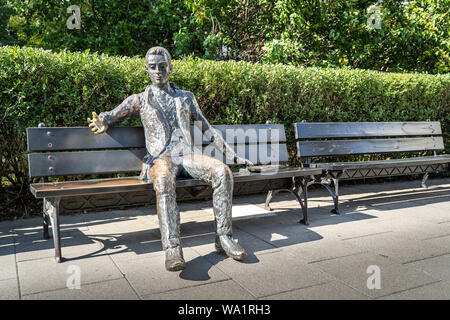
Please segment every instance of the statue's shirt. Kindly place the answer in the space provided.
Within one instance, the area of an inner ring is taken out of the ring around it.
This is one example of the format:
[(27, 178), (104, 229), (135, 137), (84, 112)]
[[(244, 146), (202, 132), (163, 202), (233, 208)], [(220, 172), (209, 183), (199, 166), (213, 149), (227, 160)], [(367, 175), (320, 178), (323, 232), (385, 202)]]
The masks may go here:
[[(172, 132), (177, 128), (179, 128), (177, 123), (176, 114), (176, 106), (175, 102), (174, 97), (164, 90), (158, 89), (152, 86), (151, 88), (152, 92), (153, 101), (148, 101), (151, 103), (157, 103), (159, 108), (163, 111), (164, 116), (170, 127)], [(176, 92), (171, 87), (170, 90), (174, 96)]]
[(168, 126), (169, 138), (161, 155), (175, 157), (185, 155), (191, 153), (192, 151), (190, 147), (192, 141), (186, 141), (186, 137), (181, 134), (181, 130), (177, 118), (177, 112), (175, 99), (180, 96), (181, 90), (177, 90), (175, 86), (169, 86), (168, 91), (160, 89), (151, 85), (151, 94), (148, 95), (149, 104), (154, 107), (160, 110), (164, 119)]

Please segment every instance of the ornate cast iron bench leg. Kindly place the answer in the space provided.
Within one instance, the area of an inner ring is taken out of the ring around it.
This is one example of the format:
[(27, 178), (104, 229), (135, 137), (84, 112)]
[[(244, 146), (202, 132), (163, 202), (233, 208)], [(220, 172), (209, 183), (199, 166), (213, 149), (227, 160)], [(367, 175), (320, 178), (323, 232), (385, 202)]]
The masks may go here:
[(313, 183), (313, 181), (309, 182), (305, 178), (301, 178), (296, 181), (294, 181), (294, 187), (295, 185), (293, 192), (301, 206), (302, 210), (303, 217), (302, 218), (299, 222), (305, 225), (309, 225), (308, 214), (307, 210), (308, 208), (307, 200), (308, 198), (308, 186)]
[(270, 190), (267, 195), (265, 205), (265, 210), (271, 211), (272, 209), (269, 204), (273, 197), (278, 193), (284, 191), (292, 193), (295, 196), (301, 207), (303, 216), (299, 223), (302, 223), (306, 225), (309, 225), (307, 214), (307, 187), (314, 182), (309, 182), (304, 178), (298, 178), (292, 177), (292, 189), (282, 189)]
[(426, 181), (428, 180), (429, 174), (430, 173), (426, 172), (423, 177), (422, 181), (421, 182), (421, 187), (423, 188), (427, 188)]
[(60, 198), (44, 198), (44, 208), (45, 214), (47, 214), (50, 219), (52, 226), (52, 230), (54, 242), (55, 252), (55, 259), (57, 263), (62, 263), (61, 244), (60, 229), (59, 214), (59, 210)]
[(274, 210), (270, 207), (270, 202), (274, 196), (280, 192), (289, 192), (294, 194), (295, 196), (295, 187), (291, 188), (293, 189), (281, 189), (269, 190), (266, 198), (265, 205), (265, 210), (270, 211)]
[[(42, 212), (43, 218), (43, 238), (46, 240), (50, 239), (49, 230), (49, 217), (47, 213), (46, 206), (46, 202), (44, 198), (43, 209), (43, 214)], [(49, 178), (43, 178), (43, 182), (49, 182), (48, 179)]]
[(289, 192), (292, 190), (286, 189), (277, 189), (275, 190), (269, 190), (266, 198), (265, 205), (265, 210), (270, 211), (274, 210), (269, 206), (270, 202), (274, 196), (278, 193), (282, 191), (286, 191)]
[(318, 181), (317, 181), (313, 183), (319, 184), (325, 187), (331, 196), (333, 200), (334, 206), (334, 210), (333, 208), (330, 212), (338, 215), (340, 214), (339, 210), (338, 195), (338, 179), (333, 179), (334, 187), (335, 191), (333, 192), (332, 188), (330, 186), (331, 182), (330, 179), (328, 179), (322, 178), (320, 182)]
[(43, 219), (43, 238), (46, 240), (50, 239), (49, 230), (49, 217), (46, 211), (45, 206), (45, 202), (44, 200)]
[(335, 208), (330, 211), (335, 214), (340, 215), (339, 208), (339, 181), (337, 178), (333, 178), (333, 181), (335, 190), (334, 197), (332, 195), (334, 203)]

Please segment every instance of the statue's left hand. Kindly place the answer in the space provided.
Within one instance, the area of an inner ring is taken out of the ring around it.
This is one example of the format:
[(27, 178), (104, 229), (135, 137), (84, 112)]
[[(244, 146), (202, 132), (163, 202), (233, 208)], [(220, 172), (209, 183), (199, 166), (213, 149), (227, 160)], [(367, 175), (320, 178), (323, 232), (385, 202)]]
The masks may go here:
[(253, 162), (252, 162), (249, 160), (241, 157), (237, 157), (236, 159), (236, 163), (239, 164), (241, 164), (247, 166), (254, 166)]

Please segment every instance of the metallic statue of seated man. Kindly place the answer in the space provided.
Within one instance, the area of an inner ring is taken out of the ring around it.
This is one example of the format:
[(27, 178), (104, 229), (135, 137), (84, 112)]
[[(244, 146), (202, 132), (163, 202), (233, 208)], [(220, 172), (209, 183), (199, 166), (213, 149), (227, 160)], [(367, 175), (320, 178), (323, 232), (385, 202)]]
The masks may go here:
[(145, 134), (147, 155), (145, 156), (141, 179), (152, 181), (155, 190), (162, 245), (166, 255), (165, 265), (167, 270), (176, 271), (184, 269), (186, 265), (183, 256), (180, 235), (180, 216), (176, 201), (176, 178), (184, 170), (192, 177), (210, 183), (213, 189), (213, 209), (215, 217), (216, 233), (215, 247), (218, 252), (224, 253), (236, 260), (243, 260), (246, 256), (246, 251), (232, 236), (232, 211), (233, 175), (228, 166), (216, 159), (194, 152), (190, 128), (192, 118), (202, 125), (202, 131), (209, 132), (217, 149), (223, 152), (229, 160), (249, 166), (253, 165), (249, 160), (239, 157), (234, 151), (212, 127), (202, 113), (192, 92), (179, 89), (175, 84), (169, 82), (169, 75), (172, 70), (171, 58), (168, 51), (161, 47), (153, 47), (146, 53), (146, 68), (152, 83), (144, 92), (130, 96), (112, 111), (97, 114), (93, 112), (93, 118), (87, 120), (94, 133), (99, 134), (105, 132), (110, 126), (131, 116), (140, 116)]

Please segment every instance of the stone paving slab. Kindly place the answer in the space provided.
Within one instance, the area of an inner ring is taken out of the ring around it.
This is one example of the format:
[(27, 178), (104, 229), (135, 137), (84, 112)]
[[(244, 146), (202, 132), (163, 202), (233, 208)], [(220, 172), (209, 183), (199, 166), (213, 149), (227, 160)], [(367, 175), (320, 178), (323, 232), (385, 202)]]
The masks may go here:
[(192, 287), (185, 288), (154, 294), (144, 296), (143, 298), (147, 300), (170, 300), (174, 299), (179, 300), (207, 300), (211, 299), (216, 300), (254, 300), (255, 298), (248, 291), (232, 280), (225, 280)]
[(449, 201), (448, 188), (433, 188), (425, 189), (419, 188), (421, 189), (411, 189), (385, 192), (383, 191), (374, 193), (360, 194), (354, 193), (358, 196), (348, 200), (348, 202), (352, 204), (369, 205), (376, 208), (383, 209), (388, 206), (388, 207), (401, 209), (402, 208), (409, 208), (424, 204), (431, 205)]
[(140, 298), (138, 296), (134, 291), (126, 279), (122, 278), (122, 279), (109, 280), (101, 282), (82, 285), (79, 289), (63, 289), (50, 291), (22, 296), (24, 300), (136, 300)]
[(450, 281), (450, 254), (440, 256), (413, 262), (407, 265), (413, 267), (423, 270), (425, 273), (442, 280)]
[(162, 250), (162, 245), (160, 239), (154, 239), (150, 238), (150, 236), (148, 240), (141, 241), (131, 242), (129, 238), (127, 242), (126, 242), (119, 238), (115, 237), (103, 237), (100, 241), (102, 244), (106, 253), (116, 262), (125, 261), (125, 262), (140, 259), (147, 259), (164, 255), (164, 252)]
[(20, 288), (22, 295), (67, 288), (67, 282), (69, 278), (74, 272), (69, 269), (71, 265), (78, 267), (80, 271), (81, 286), (91, 283), (123, 278), (123, 274), (120, 271), (108, 256), (101, 256), (71, 261), (67, 261), (63, 263), (56, 263), (53, 258), (49, 258), (19, 262), (17, 264), (20, 282)]
[[(257, 205), (253, 204), (239, 204), (237, 205), (233, 205), (232, 212), (232, 216), (234, 221), (240, 220), (243, 219), (251, 219), (263, 216), (274, 215), (275, 215), (275, 212), (269, 211)], [(207, 212), (208, 212), (212, 217), (214, 213), (212, 207), (206, 207), (201, 209)]]
[(218, 268), (243, 287), (247, 289), (252, 295), (258, 298), (292, 290), (328, 282), (330, 279), (326, 274), (310, 266), (301, 258), (286, 254), (281, 250), (269, 252), (250, 256), (243, 262), (238, 262), (226, 257), (221, 261), (217, 262), (216, 267)]
[(138, 216), (137, 219), (138, 221), (148, 228), (153, 228), (157, 229), (159, 228), (159, 224), (158, 219), (155, 212), (153, 212), (142, 216)]
[(4, 280), (0, 280), (0, 300), (18, 300), (19, 298), (19, 294), (17, 278), (13, 278)]
[(344, 242), (371, 252), (377, 253), (382, 256), (402, 263), (408, 263), (414, 261), (432, 258), (432, 257), (439, 256), (450, 253), (450, 247), (445, 248), (437, 246), (418, 240), (404, 238), (395, 233), (389, 233), (387, 234), (379, 234), (355, 239), (345, 240)]
[(103, 222), (96, 224), (89, 225), (88, 229), (84, 234), (91, 235), (101, 235), (120, 234), (124, 234), (133, 232), (146, 231), (149, 229), (149, 226), (144, 224), (136, 217), (125, 217), (122, 219), (116, 217), (112, 220)]
[(327, 220), (320, 224), (312, 224), (308, 229), (312, 232), (314, 232), (322, 238), (338, 240), (354, 239), (377, 234), (385, 234), (393, 232), (391, 225), (387, 224), (380, 226), (380, 224), (373, 222), (369, 219), (359, 220), (355, 220), (350, 218), (340, 217)]
[(116, 261), (118, 267), (139, 295), (143, 296), (184, 288), (230, 279), (230, 277), (223, 273), (215, 266), (208, 262), (204, 257), (200, 256), (193, 250), (189, 248), (184, 248), (183, 253), (187, 264), (187, 268), (180, 272), (168, 272), (165, 268), (165, 255), (160, 255), (150, 258), (138, 259), (130, 261)]
[(12, 279), (16, 279), (17, 275), (16, 268), (16, 259), (14, 251), (14, 247), (10, 246), (2, 246), (4, 247), (0, 247), (0, 282), (1, 280)]
[(406, 238), (410, 239), (421, 240), (425, 240), (438, 237), (444, 237), (450, 235), (450, 224), (442, 224), (434, 223), (418, 219), (412, 218), (410, 219), (398, 219), (386, 221), (387, 220), (381, 220), (376, 222), (373, 227), (382, 230), (387, 229), (394, 233)]
[(445, 249), (449, 249), (450, 247), (450, 235), (445, 235), (447, 236), (438, 236), (425, 239), (423, 241), (429, 244), (436, 246), (438, 246)]
[(426, 223), (440, 223), (444, 222), (449, 221), (450, 217), (448, 215), (448, 208), (435, 207), (430, 205), (426, 205), (419, 203), (413, 208), (397, 208), (386, 205), (384, 208), (375, 208), (370, 206), (364, 209), (358, 211), (372, 217), (372, 222), (376, 222), (380, 220), (387, 222), (397, 222), (394, 220), (398, 220), (406, 222), (409, 220), (413, 220), (420, 221)]
[(140, 242), (144, 242), (156, 240), (160, 240), (159, 229), (154, 227), (152, 228), (147, 227), (147, 228), (141, 226), (139, 222), (134, 222), (135, 228), (130, 228), (130, 226), (125, 227), (123, 226), (113, 226), (112, 230), (108, 230), (105, 228), (91, 228), (84, 233), (87, 238), (94, 239), (111, 239), (111, 241), (116, 241), (119, 243), (126, 244)]
[(326, 283), (313, 286), (306, 288), (294, 290), (270, 296), (263, 298), (269, 300), (369, 300), (369, 297), (346, 285), (338, 281), (331, 281)]
[(325, 239), (320, 240), (302, 243), (297, 245), (293, 245), (286, 248), (287, 252), (288, 252), (294, 255), (300, 256), (309, 263), (317, 262), (334, 259), (336, 258), (349, 256), (362, 253), (367, 252), (367, 249), (352, 245), (341, 240)]
[[(375, 298), (435, 282), (439, 279), (426, 274), (419, 269), (403, 265), (374, 253), (362, 253), (364, 254), (353, 255), (319, 262), (309, 265), (319, 269), (341, 281), (345, 284), (361, 292), (370, 297)], [(380, 288), (369, 289), (367, 282), (370, 276), (374, 272), (367, 273), (369, 266), (375, 266), (379, 268), (380, 272)]]
[(298, 223), (298, 217), (286, 214), (281, 214), (274, 216), (270, 216), (253, 220), (244, 220), (234, 223), (235, 227), (258, 238), (275, 247), (283, 247), (306, 242), (318, 240), (322, 239), (322, 236), (312, 231), (305, 225)]
[(383, 297), (379, 299), (386, 300), (450, 300), (450, 282), (441, 281), (440, 282), (434, 283), (416, 288), (404, 291), (394, 294)]
[[(47, 240), (43, 239), (41, 234), (40, 236), (18, 237), (15, 238), (16, 257), (18, 262), (30, 260), (34, 260), (46, 258), (51, 258), (55, 256), (54, 243), (52, 238)], [(62, 233), (61, 240), (61, 244), (63, 248), (63, 257), (66, 259), (74, 259), (95, 254), (100, 251), (101, 247), (93, 240), (85, 236), (77, 236), (75, 237)]]
[[(215, 263), (218, 257), (222, 256), (220, 254), (214, 255), (216, 253), (214, 244), (215, 242), (215, 233), (211, 233), (207, 234), (203, 234), (194, 236), (184, 237), (182, 239), (183, 244), (191, 248), (197, 252), (201, 255), (213, 259), (211, 263)], [(243, 247), (248, 248), (247, 252), (250, 256), (256, 253), (262, 252), (276, 248), (276, 247), (269, 243), (268, 243), (257, 237), (239, 229), (235, 228), (233, 236)]]
[(344, 188), (350, 196), (340, 200), (340, 207), (342, 208), (348, 205), (352, 207), (355, 206), (376, 207), (381, 210), (386, 206), (399, 209), (404, 208), (414, 208), (418, 205), (438, 205), (449, 201), (449, 188), (448, 179), (436, 179), (436, 181), (426, 189), (418, 187), (415, 181), (399, 181), (391, 183), (371, 184), (372, 183), (359, 184), (356, 186), (344, 186)]
[[(43, 220), (39, 217), (35, 217), (33, 218), (25, 219), (21, 219), (15, 220), (11, 222), (12, 228), (16, 234), (21, 235), (29, 234), (28, 235), (42, 233), (42, 228), (36, 229), (37, 226), (42, 227)], [(85, 217), (82, 213), (77, 215), (67, 215), (61, 216), (60, 227), (62, 231), (74, 229), (83, 230), (86, 224)]]
[[(447, 212), (448, 206), (448, 202), (450, 201), (441, 201), (443, 202), (431, 203), (428, 206), (430, 207), (444, 210), (444, 212)], [(444, 222), (450, 222), (450, 217), (447, 216)]]
[[(399, 217), (403, 219), (417, 219), (421, 221), (429, 222), (434, 223), (438, 223), (450, 221), (449, 213), (449, 209), (439, 206), (429, 205), (422, 203), (416, 206), (413, 211), (411, 208), (401, 208), (395, 209), (395, 215), (392, 215)], [(390, 212), (394, 211), (389, 207), (387, 207)], [(389, 218), (387, 214), (384, 218)]]

